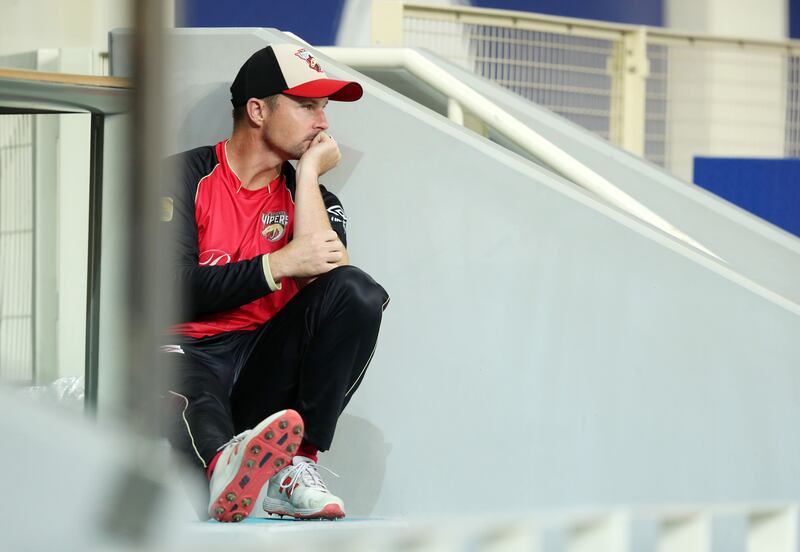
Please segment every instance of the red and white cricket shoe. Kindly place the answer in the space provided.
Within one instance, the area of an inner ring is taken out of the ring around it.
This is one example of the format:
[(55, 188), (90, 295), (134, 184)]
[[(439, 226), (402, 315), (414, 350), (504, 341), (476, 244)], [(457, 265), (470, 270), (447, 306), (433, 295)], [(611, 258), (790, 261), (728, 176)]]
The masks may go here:
[(269, 480), (266, 495), (262, 505), (265, 512), (271, 515), (292, 516), (299, 519), (336, 519), (345, 517), (343, 501), (328, 490), (319, 473), (319, 466), (311, 459), (300, 456), (295, 456), (291, 465), (283, 469)]
[(250, 514), (262, 488), (269, 479), (288, 465), (291, 466), (291, 460), (303, 437), (303, 420), (295, 410), (283, 410), (268, 417), (252, 429), (242, 432), (225, 445), (215, 467), (210, 480), (210, 500), (208, 510), (209, 516), (220, 521), (241, 521)]

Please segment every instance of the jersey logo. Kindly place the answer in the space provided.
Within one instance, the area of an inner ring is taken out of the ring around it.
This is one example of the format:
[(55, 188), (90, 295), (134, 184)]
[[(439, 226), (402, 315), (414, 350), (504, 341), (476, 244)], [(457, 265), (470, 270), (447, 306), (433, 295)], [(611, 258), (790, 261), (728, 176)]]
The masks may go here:
[(223, 265), (231, 261), (231, 255), (228, 253), (221, 250), (211, 249), (210, 250), (206, 250), (200, 253), (198, 263), (201, 266), (212, 266)]
[(308, 64), (310, 68), (318, 72), (322, 73), (323, 71), (321, 67), (312, 55), (304, 49), (300, 48), (294, 55), (303, 60)]
[(334, 205), (327, 208), (327, 210), (331, 222), (337, 222), (342, 224), (346, 229), (347, 220), (348, 220), (341, 205)]
[(262, 213), (261, 218), (262, 226), (261, 235), (268, 240), (272, 242), (278, 241), (284, 236), (288, 222), (288, 216), (286, 211), (277, 211), (279, 212)]

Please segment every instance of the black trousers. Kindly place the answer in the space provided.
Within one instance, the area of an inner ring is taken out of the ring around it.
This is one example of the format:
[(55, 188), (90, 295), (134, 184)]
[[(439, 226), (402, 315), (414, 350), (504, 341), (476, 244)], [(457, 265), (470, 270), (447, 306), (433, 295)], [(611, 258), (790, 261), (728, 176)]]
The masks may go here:
[(323, 451), (330, 447), (339, 416), (359, 386), (374, 352), (383, 311), (389, 300), (387, 292), (367, 274), (354, 266), (343, 266), (321, 276), (301, 290), (272, 318), (258, 330), (232, 332), (199, 339), (178, 336), (165, 347), (175, 373), (169, 396), (173, 404), (169, 435), (172, 445), (198, 465), (206, 466), (214, 457), (218, 449), (238, 433), (254, 426), (274, 412), (288, 408), (298, 410), (305, 422), (305, 439)]

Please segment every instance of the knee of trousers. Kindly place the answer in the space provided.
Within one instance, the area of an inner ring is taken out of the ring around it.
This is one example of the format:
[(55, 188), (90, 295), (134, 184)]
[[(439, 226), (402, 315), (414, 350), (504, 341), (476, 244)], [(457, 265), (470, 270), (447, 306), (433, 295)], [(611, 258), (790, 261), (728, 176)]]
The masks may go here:
[(329, 285), (336, 289), (336, 293), (341, 293), (347, 304), (354, 312), (367, 317), (380, 315), (388, 303), (389, 297), (383, 287), (364, 271), (352, 265), (347, 265), (336, 268), (329, 273)]

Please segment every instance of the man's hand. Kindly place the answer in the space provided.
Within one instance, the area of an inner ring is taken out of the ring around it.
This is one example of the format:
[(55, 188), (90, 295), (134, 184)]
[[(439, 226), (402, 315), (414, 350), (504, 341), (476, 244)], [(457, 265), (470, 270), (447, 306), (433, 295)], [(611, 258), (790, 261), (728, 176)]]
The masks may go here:
[(275, 281), (279, 281), (287, 277), (303, 278), (319, 276), (347, 262), (347, 254), (344, 246), (334, 230), (324, 230), (317, 232), (295, 237), (284, 247), (270, 254), (269, 259), (270, 270)]
[(313, 171), (319, 177), (337, 165), (341, 159), (341, 155), (337, 143), (329, 135), (324, 132), (320, 132), (314, 139), (309, 148), (301, 157), (298, 164), (298, 172), (308, 170)]

